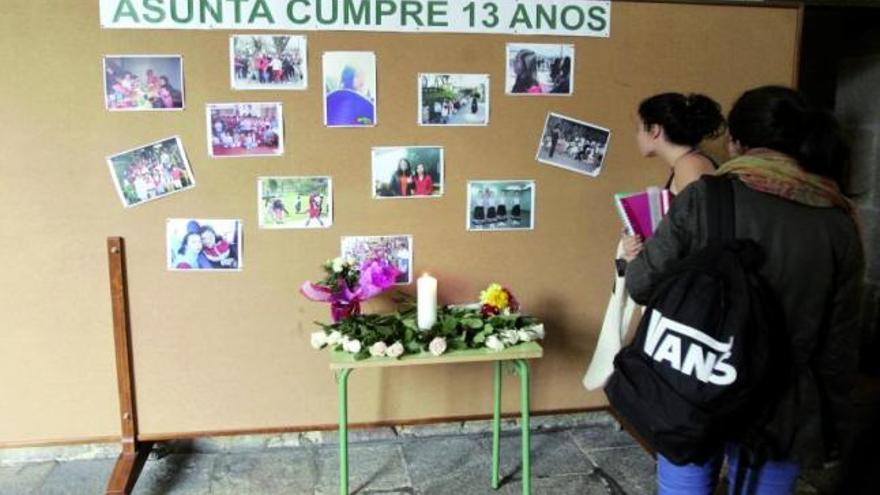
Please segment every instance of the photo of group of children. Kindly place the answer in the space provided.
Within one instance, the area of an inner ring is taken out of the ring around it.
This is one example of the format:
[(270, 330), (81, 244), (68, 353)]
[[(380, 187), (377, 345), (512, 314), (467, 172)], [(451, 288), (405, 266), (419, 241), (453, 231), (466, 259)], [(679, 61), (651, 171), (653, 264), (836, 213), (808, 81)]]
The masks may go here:
[(185, 270), (241, 270), (243, 264), (241, 254), (241, 221), (233, 219), (168, 219), (166, 225), (167, 269), (172, 271)]
[(333, 222), (332, 205), (332, 181), (330, 177), (259, 177), (258, 182), (258, 215), (260, 228), (271, 229), (292, 229), (325, 228), (331, 227)]
[(233, 103), (229, 104), (208, 104), (206, 108), (210, 157), (275, 156), (281, 156), (284, 152), (282, 109), (281, 103)]
[(181, 56), (149, 55), (121, 55), (117, 56), (105, 56), (103, 60), (105, 88), (105, 99), (106, 109), (112, 111), (135, 111), (180, 110), (184, 108), (183, 78), (182, 60)]
[(372, 152), (372, 164), (373, 198), (425, 198), (443, 196), (443, 148), (435, 146), (411, 146), (409, 147), (373, 147)]
[(571, 95), (573, 87), (574, 61), (574, 46), (569, 44), (512, 44), (507, 44), (506, 89), (506, 94), (543, 95)]
[(267, 35), (231, 35), (230, 40), (230, 75), (232, 88), (240, 90), (307, 90), (308, 79), (307, 64), (307, 42), (305, 36)]
[(606, 155), (610, 137), (610, 130), (554, 113), (550, 113), (547, 117), (536, 156), (537, 161), (594, 177), (600, 173)]
[(532, 230), (534, 226), (535, 204), (535, 182), (531, 180), (500, 180), (496, 181), (469, 181), (468, 186), (467, 230), (474, 231)]
[(485, 74), (454, 74), (424, 73), (418, 75), (419, 85), (419, 107), (418, 124), (424, 126), (487, 126), (489, 121), (489, 76)]
[[(229, 71), (232, 90), (305, 90), (308, 86), (308, 57), (306, 36), (271, 34), (229, 36)], [(111, 110), (181, 110), (185, 104), (181, 55), (109, 55), (104, 57), (106, 109)], [(179, 137), (171, 137), (107, 157), (115, 188), (126, 208), (194, 187), (195, 180)], [(281, 156), (284, 152), (284, 125), (281, 102), (206, 103), (208, 154), (212, 157)], [(322, 56), (324, 112), (324, 124), (329, 127), (372, 127), (377, 125), (376, 53), (365, 51), (327, 51)], [(330, 176), (271, 176), (257, 178), (257, 216), (260, 229), (323, 229), (333, 226), (333, 184)], [(416, 75), (419, 126), (488, 126), (490, 111), (490, 82), (488, 74), (420, 73)], [(374, 199), (413, 198), (438, 198), (444, 195), (444, 150), (441, 146), (374, 146), (371, 155), (371, 192)], [(241, 270), (241, 220), (171, 219), (167, 227), (168, 270)], [(525, 96), (564, 96), (573, 94), (575, 54), (572, 44), (508, 43), (505, 52), (505, 94)], [(533, 230), (535, 221), (535, 180), (494, 180), (467, 182), (466, 226), (468, 231), (502, 231)], [(551, 112), (547, 115), (535, 160), (596, 178), (601, 171), (611, 135), (608, 129)], [(360, 260), (377, 256), (388, 260), (402, 271), (397, 283), (410, 284), (413, 253), (411, 236), (342, 237), (342, 254)]]
[(412, 236), (406, 235), (388, 235), (384, 236), (346, 236), (341, 238), (341, 257), (350, 258), (359, 264), (368, 259), (381, 259), (396, 267), (399, 273), (395, 283), (402, 285), (411, 283), (411, 279), (413, 259), (413, 247)]
[(195, 181), (181, 143), (179, 137), (172, 137), (164, 140), (152, 143), (108, 157), (107, 162), (117, 191), (124, 207), (130, 207), (193, 187)]

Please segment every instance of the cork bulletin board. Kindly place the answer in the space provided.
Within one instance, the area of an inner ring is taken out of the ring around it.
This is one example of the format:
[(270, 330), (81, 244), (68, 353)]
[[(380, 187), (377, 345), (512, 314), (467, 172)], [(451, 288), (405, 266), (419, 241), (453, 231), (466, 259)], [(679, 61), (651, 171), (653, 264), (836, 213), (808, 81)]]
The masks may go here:
[[(308, 91), (237, 91), (230, 89), (228, 51), (230, 31), (135, 31), (99, 29), (97, 2), (13, 0), (3, 5), (0, 27), (4, 41), (0, 86), (3, 102), (0, 199), (4, 294), (0, 299), (0, 391), (0, 445), (118, 438), (119, 426), (105, 244), (106, 236), (123, 235), (127, 244), (133, 354), (141, 438), (158, 439), (202, 432), (262, 431), (334, 424), (337, 395), (325, 355), (308, 347), (314, 320), (329, 320), (327, 306), (305, 300), (296, 290), (303, 281), (320, 277), (320, 263), (338, 253), (342, 235), (412, 234), (415, 277), (426, 270), (438, 279), (440, 303), (469, 302), (491, 281), (513, 289), (526, 310), (546, 321), (545, 358), (533, 364), (532, 401), (535, 412), (604, 407), (603, 393), (587, 393), (579, 384), (594, 347), (612, 281), (612, 260), (620, 226), (611, 200), (612, 194), (662, 183), (668, 172), (659, 161), (641, 158), (634, 142), (636, 106), (642, 98), (664, 91), (704, 92), (727, 108), (742, 91), (761, 84), (793, 84), (796, 74), (800, 11), (790, 7), (614, 2), (610, 38), (519, 37), (511, 35), (308, 32)], [(490, 367), (477, 365), (358, 372), (350, 380), (352, 422), (404, 421), (481, 415), (490, 412)], [(187, 108), (178, 112), (105, 112), (101, 63), (104, 54), (178, 54), (183, 57)], [(196, 188), (133, 208), (122, 208), (105, 162), (105, 156), (175, 135), (181, 138), (197, 181)], [(280, 157), (210, 159), (205, 129), (205, 104), (242, 101), (279, 101), (284, 107), (285, 154)], [(376, 55), (379, 125), (369, 128), (327, 128), (322, 125), (321, 55), (336, 50), (372, 51)], [(165, 270), (165, 221), (169, 218), (241, 218), (246, 265), (235, 273), (184, 273)], [(334, 220), (329, 230), (258, 230), (255, 202), (257, 176), (332, 176)], [(490, 75), (491, 113), (488, 127), (417, 127), (417, 74), (421, 72), (485, 73)], [(420, 201), (378, 201), (371, 197), (371, 147), (402, 145), (443, 146), (445, 165), (444, 196)], [(569, 43), (575, 46), (574, 92), (571, 97), (531, 98), (504, 95), (505, 44), (509, 42)], [(611, 129), (610, 146), (602, 172), (595, 179), (535, 162), (535, 152), (549, 111)], [(467, 180), (535, 180), (534, 231), (470, 232), (465, 229)], [(511, 378), (503, 409), (515, 411), (518, 398)], [(368, 303), (366, 311), (382, 311), (386, 302)]]

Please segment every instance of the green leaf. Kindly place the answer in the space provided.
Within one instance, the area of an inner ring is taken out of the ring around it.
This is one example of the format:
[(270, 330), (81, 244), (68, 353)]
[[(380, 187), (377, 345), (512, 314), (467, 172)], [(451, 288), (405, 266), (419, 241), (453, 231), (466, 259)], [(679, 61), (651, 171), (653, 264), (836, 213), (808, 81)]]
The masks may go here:
[(480, 319), (469, 318), (462, 320), (462, 324), (470, 328), (474, 329), (478, 329), (483, 328), (484, 322)]
[(492, 325), (487, 323), (488, 324), (485, 324), (481, 333), (490, 334), (495, 330), (493, 326)]

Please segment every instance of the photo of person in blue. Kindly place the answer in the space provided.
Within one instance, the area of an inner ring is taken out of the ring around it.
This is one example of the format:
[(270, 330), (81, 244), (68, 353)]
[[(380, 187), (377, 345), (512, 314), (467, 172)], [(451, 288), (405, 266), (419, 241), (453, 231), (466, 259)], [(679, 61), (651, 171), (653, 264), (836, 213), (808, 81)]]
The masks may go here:
[(326, 52), (323, 58), (325, 102), (325, 126), (372, 126), (376, 124), (375, 102), (376, 96), (375, 55), (370, 52)]

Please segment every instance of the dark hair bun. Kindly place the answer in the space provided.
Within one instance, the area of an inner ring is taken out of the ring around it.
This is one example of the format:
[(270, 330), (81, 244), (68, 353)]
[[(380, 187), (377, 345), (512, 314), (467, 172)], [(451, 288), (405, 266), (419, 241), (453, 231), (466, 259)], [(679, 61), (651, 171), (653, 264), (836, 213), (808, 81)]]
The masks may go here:
[(725, 129), (725, 121), (719, 104), (705, 95), (697, 94), (684, 95), (679, 93), (663, 93), (651, 97), (643, 101), (639, 107), (639, 114), (645, 126), (658, 125), (662, 127), (668, 140), (675, 144), (690, 146), (696, 146), (702, 141), (707, 138), (717, 137)]

